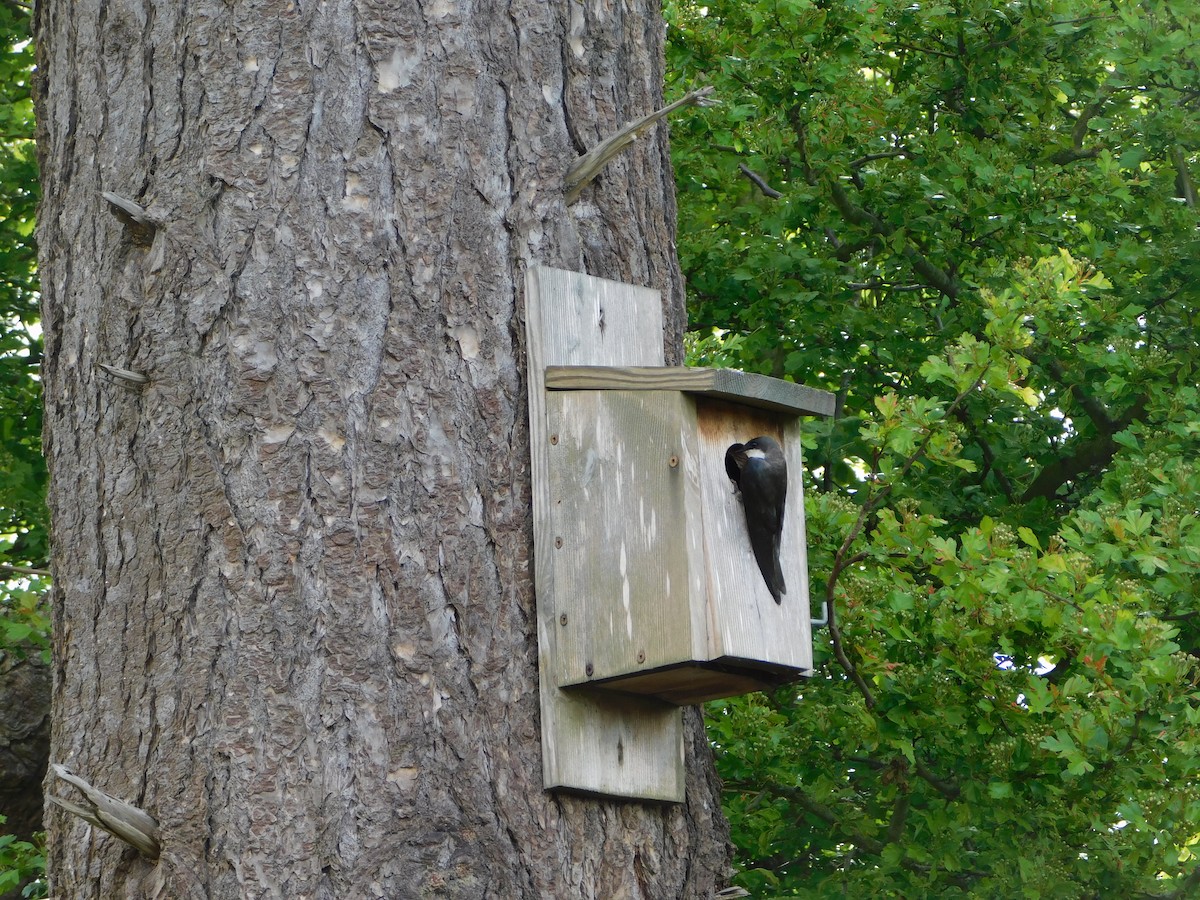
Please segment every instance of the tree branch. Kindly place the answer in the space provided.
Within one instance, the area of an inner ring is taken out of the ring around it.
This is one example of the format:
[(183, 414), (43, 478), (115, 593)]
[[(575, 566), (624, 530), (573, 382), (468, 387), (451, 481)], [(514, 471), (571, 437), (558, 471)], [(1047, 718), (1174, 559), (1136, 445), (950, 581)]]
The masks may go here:
[(1176, 185), (1177, 195), (1183, 199), (1189, 208), (1195, 208), (1197, 204), (1197, 196), (1195, 186), (1191, 176), (1183, 150), (1179, 145), (1173, 145), (1170, 151), (1171, 160), (1176, 170)]
[(911, 795), (907, 792), (902, 792), (898, 796), (886, 834), (885, 844), (898, 844), (903, 834), (904, 827), (911, 804)]
[[(1118, 446), (1112, 436), (1126, 428), (1135, 420), (1145, 416), (1147, 398), (1143, 395), (1118, 420), (1113, 421), (1102, 407), (1098, 410), (1099, 423), (1093, 419), (1098, 428), (1105, 427), (1098, 436), (1075, 445), (1074, 450), (1069, 456), (1061, 457), (1044, 466), (1021, 496), (1021, 503), (1027, 503), (1038, 498), (1052, 500), (1063, 485), (1079, 476), (1105, 467), (1116, 454)], [(1083, 406), (1083, 399), (1076, 393), (1076, 397)]]
[[(831, 179), (829, 183), (833, 201), (841, 214), (849, 223), (867, 228), (876, 235), (883, 237), (889, 237), (895, 234), (895, 228), (872, 212), (855, 204), (837, 181)], [(955, 300), (960, 289), (956, 279), (933, 263), (906, 239), (902, 250), (903, 254), (918, 273), (928, 281), (929, 285), (950, 299)]]
[[(948, 800), (955, 801), (961, 796), (961, 789), (954, 783), (941, 778), (934, 773), (923, 763), (918, 762), (911, 768), (919, 777), (933, 787)], [(891, 767), (886, 763), (869, 757), (853, 756), (846, 756), (838, 758), (854, 763), (865, 765), (875, 771), (879, 771)], [(906, 760), (904, 760), (905, 770), (909, 768)]]
[(141, 809), (107, 794), (69, 771), (66, 767), (51, 762), (51, 769), (57, 777), (77, 788), (84, 795), (85, 804), (81, 805), (50, 794), (48, 799), (56, 805), (133, 846), (150, 859), (158, 859), (160, 852), (158, 824), (154, 818)]
[(637, 137), (670, 113), (687, 106), (710, 106), (718, 102), (710, 98), (713, 87), (707, 86), (691, 92), (663, 108), (630, 122), (614, 134), (602, 141), (575, 161), (564, 176), (564, 192), (567, 205), (574, 203), (582, 191), (616, 155), (633, 144)]
[(980, 449), (984, 462), (984, 468), (980, 476), (980, 482), (984, 481), (989, 473), (993, 474), (1002, 492), (1009, 501), (1013, 501), (1015, 491), (1014, 487), (1006, 475), (996, 464), (997, 458), (989, 443), (980, 435), (972, 420), (964, 409), (960, 407), (955, 413), (956, 417), (970, 432), (973, 440)]
[(49, 578), (51, 574), (50, 569), (23, 566), (4, 563), (0, 563), (0, 576), (6, 575), (15, 576), (29, 576), (43, 578)]
[[(770, 792), (790, 801), (832, 828), (837, 828), (841, 825), (833, 811), (813, 800), (802, 788), (773, 783), (767, 788)], [(885, 842), (868, 836), (860, 832), (848, 831), (844, 833), (848, 841), (870, 854), (879, 856), (890, 841)], [(989, 877), (987, 873), (972, 869), (967, 869), (949, 877), (956, 885), (965, 886), (974, 880)], [(903, 855), (898, 862), (904, 869), (926, 875), (932, 871), (933, 867), (910, 859)], [(893, 822), (901, 804), (897, 802), (897, 809), (893, 814)]]
[(1070, 378), (1059, 360), (1053, 356), (1046, 355), (1038, 359), (1061, 386), (1068, 388), (1088, 416), (1099, 433), (1110, 435), (1122, 429), (1117, 428), (1106, 407), (1089, 392), (1086, 387), (1076, 383)]
[(777, 199), (782, 198), (783, 194), (769, 185), (764, 178), (751, 170), (743, 163), (739, 163), (739, 171), (758, 187), (764, 195), (773, 199)]
[(900, 158), (908, 156), (910, 151), (903, 149), (897, 149), (897, 150), (867, 154), (849, 163), (849, 167), (856, 170), (870, 162), (883, 159)]
[(1088, 472), (1099, 469), (1108, 464), (1116, 453), (1117, 445), (1110, 435), (1102, 435), (1078, 445), (1071, 455), (1057, 459), (1043, 467), (1021, 496), (1021, 503), (1028, 503), (1040, 497), (1051, 501), (1063, 485)]
[(916, 774), (937, 790), (947, 799), (953, 801), (959, 799), (962, 790), (954, 783), (940, 778), (922, 763), (916, 762), (915, 767)]
[(876, 290), (897, 293), (916, 292), (928, 290), (928, 285), (922, 284), (893, 284), (878, 280), (873, 280), (869, 282), (852, 282), (847, 285), (850, 289), (864, 291), (872, 291)]

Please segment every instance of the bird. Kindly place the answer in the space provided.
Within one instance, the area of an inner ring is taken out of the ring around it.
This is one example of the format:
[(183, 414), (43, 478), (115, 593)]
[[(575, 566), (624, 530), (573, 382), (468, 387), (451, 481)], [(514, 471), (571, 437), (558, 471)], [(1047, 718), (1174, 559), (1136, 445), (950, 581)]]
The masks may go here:
[(763, 435), (742, 443), (734, 443), (726, 450), (725, 461), (726, 473), (741, 493), (750, 541), (759, 569), (774, 600), (779, 605), (786, 588), (780, 563), (780, 548), (787, 490), (787, 467), (780, 444), (772, 437)]

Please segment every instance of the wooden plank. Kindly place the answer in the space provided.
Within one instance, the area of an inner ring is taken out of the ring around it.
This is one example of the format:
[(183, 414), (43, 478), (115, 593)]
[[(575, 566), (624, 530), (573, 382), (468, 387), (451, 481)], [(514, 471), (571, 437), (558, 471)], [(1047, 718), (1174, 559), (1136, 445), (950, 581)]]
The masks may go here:
[(833, 415), (836, 397), (833, 393), (778, 379), (738, 370), (697, 367), (658, 367), (636, 366), (615, 367), (554, 365), (546, 367), (545, 386), (550, 390), (613, 390), (678, 391), (734, 401), (744, 405), (798, 415)]
[(555, 600), (559, 615), (557, 668), (565, 686), (651, 669), (693, 657), (693, 638), (682, 620), (689, 611), (689, 565), (683, 528), (700, 526), (687, 515), (683, 438), (693, 430), (691, 401), (679, 392), (554, 392), (548, 398), (552, 421), (558, 420), (558, 442), (552, 446), (551, 488), (554, 496)]
[[(800, 419), (789, 420), (715, 400), (698, 401), (698, 428), (704, 465), (699, 469), (705, 514), (703, 563), (708, 581), (710, 658), (758, 659), (808, 672), (812, 667), (812, 647), (803, 492)], [(781, 566), (788, 591), (776, 605), (757, 566), (749, 542), (742, 503), (724, 469), (724, 452), (731, 443), (742, 443), (765, 433), (780, 441), (788, 464), (788, 490), (781, 547)]]
[(561, 423), (549, 419), (544, 376), (547, 366), (578, 365), (603, 366), (661, 366), (664, 361), (661, 299), (658, 292), (541, 266), (531, 266), (526, 275), (526, 322), (535, 551), (535, 584), (537, 603), (544, 784), (548, 789), (563, 789), (605, 795), (682, 802), (684, 795), (682, 714), (678, 708), (656, 701), (561, 690), (556, 663), (560, 611), (555, 582), (554, 515), (556, 500), (550, 487), (551, 438)]

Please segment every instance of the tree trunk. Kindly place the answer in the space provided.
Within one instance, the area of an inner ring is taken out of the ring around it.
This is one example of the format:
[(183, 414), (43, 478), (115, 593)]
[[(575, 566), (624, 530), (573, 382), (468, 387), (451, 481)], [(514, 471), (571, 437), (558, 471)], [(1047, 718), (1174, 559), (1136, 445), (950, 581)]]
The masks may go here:
[[(687, 804), (661, 806), (547, 795), (541, 785), (522, 300), (525, 269), (534, 261), (659, 288), (668, 307), (668, 357), (678, 360), (683, 298), (673, 243), (675, 209), (663, 130), (614, 161), (574, 207), (564, 205), (561, 177), (573, 159), (622, 124), (661, 105), (663, 24), (656, 5), (640, 0), (577, 3), (360, 0), (46, 0), (37, 4), (40, 148), (45, 197), (39, 227), (44, 298), (46, 429), (55, 546), (53, 760), (158, 819), (163, 856), (156, 863), (58, 809), (48, 813), (52, 896), (103, 898), (708, 897), (723, 881), (729, 851), (700, 717), (689, 716)], [(139, 203), (152, 227), (116, 213), (102, 190)], [(145, 375), (145, 385), (97, 367), (102, 364)]]

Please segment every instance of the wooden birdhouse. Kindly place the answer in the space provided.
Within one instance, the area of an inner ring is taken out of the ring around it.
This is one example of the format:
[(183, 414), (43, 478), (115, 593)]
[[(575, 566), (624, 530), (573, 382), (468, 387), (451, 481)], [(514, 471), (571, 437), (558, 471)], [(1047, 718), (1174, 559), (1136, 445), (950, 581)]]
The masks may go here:
[[(546, 787), (655, 799), (682, 800), (682, 731), (677, 707), (777, 686), (811, 671), (812, 650), (803, 503), (800, 416), (832, 413), (833, 395), (775, 379), (734, 371), (663, 366), (662, 311), (658, 292), (537, 266), (529, 272), (527, 304), (536, 573)], [(725, 469), (726, 448), (768, 434), (781, 444), (789, 474), (780, 559), (787, 590), (776, 603), (751, 550), (743, 503)]]

